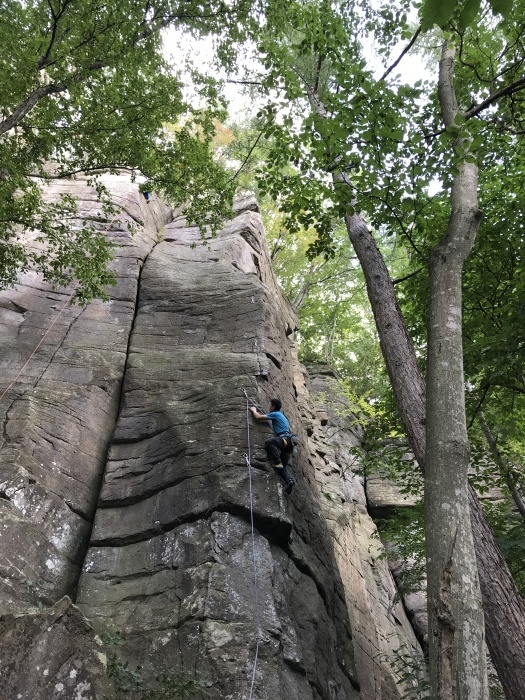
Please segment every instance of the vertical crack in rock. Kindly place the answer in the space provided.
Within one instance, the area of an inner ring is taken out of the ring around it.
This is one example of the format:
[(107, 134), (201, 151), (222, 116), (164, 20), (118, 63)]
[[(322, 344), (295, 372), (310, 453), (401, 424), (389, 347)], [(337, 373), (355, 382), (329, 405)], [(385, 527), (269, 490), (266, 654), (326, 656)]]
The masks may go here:
[[(122, 213), (122, 220), (148, 221), (133, 237), (125, 230), (107, 232), (118, 246), (114, 265), (118, 274), (118, 285), (110, 291), (110, 303), (94, 302), (83, 309), (68, 307), (10, 392), (14, 397), (2, 412), (3, 439), (0, 445), (0, 488), (8, 497), (0, 500), (0, 611), (23, 612), (38, 601), (50, 604), (74, 590), (89, 539), (107, 447), (115, 421), (131, 322), (135, 309), (135, 292), (139, 265), (156, 241), (159, 228), (168, 221), (168, 210), (155, 203), (155, 210), (146, 207), (135, 187), (122, 177), (107, 176), (107, 182)], [(0, 371), (7, 385), (34, 350), (62, 307), (64, 301), (32, 272), (22, 277), (19, 287), (0, 293), (1, 356)], [(78, 199), (80, 217), (92, 211), (90, 188), (83, 178), (65, 182), (55, 181), (48, 187), (50, 200), (66, 191)]]
[[(293, 425), (301, 431), (292, 372), (297, 360), (289, 331), (297, 322), (279, 291), (271, 267), (260, 218), (250, 200), (238, 205), (235, 219), (203, 247), (198, 231), (179, 220), (167, 226), (163, 242), (150, 254), (142, 271), (139, 305), (130, 346), (120, 414), (112, 440), (89, 552), (79, 586), (77, 604), (98, 630), (120, 631), (126, 641), (120, 652), (131, 665), (141, 664), (147, 677), (172, 667), (191, 668), (210, 684), (210, 698), (239, 698), (245, 696), (253, 670), (256, 616), (253, 585), (248, 472), (243, 454), (248, 448), (244, 389), (264, 407), (273, 395), (280, 395)], [(358, 698), (349, 620), (343, 597), (334, 593), (341, 585), (329, 534), (319, 510), (306, 450), (295, 467), (298, 484), (291, 498), (286, 497), (278, 477), (264, 465), (265, 426), (251, 425), (253, 464), (263, 467), (252, 471), (258, 594), (261, 642), (257, 668), (257, 699)]]
[[(330, 447), (321, 429), (329, 419), (320, 420), (309, 403), (307, 384), (292, 344), (296, 318), (280, 292), (272, 269), (256, 201), (249, 198), (237, 203), (234, 219), (203, 246), (199, 232), (155, 203), (146, 204), (125, 178), (112, 178), (115, 201), (135, 221), (148, 221), (132, 239), (118, 229), (111, 234), (123, 247), (116, 262), (119, 280), (110, 304), (90, 304), (55, 354), (40, 383), (11, 406), (0, 466), (0, 636), (7, 628), (2, 613), (8, 609), (24, 611), (36, 600), (53, 601), (74, 588), (83, 562), (69, 634), (76, 634), (73, 620), (82, 612), (98, 632), (120, 633), (125, 643), (117, 649), (123, 663), (142, 666), (146, 687), (158, 673), (182, 667), (206, 683), (209, 700), (237, 700), (248, 696), (259, 635), (254, 695), (259, 700), (397, 700), (401, 697), (387, 663), (378, 660), (396, 623), (389, 618), (383, 596), (391, 584), (371, 572), (380, 565), (363, 542), (369, 523), (350, 478), (344, 478), (346, 451)], [(252, 542), (244, 389), (264, 410), (277, 395), (302, 442), (292, 467), (297, 484), (288, 498), (278, 477), (265, 463), (264, 442), (269, 432), (264, 424), (250, 424), (254, 530)], [(0, 294), (0, 324), (4, 316), (16, 330), (25, 322), (16, 308), (26, 309), (25, 318), (39, 302)], [(30, 631), (46, 621), (20, 617), (31, 659), (38, 646)], [(25, 692), (14, 672), (15, 665), (8, 666), (9, 688)], [(83, 182), (55, 184), (82, 196)], [(13, 331), (1, 340), (9, 350), (21, 341)], [(44, 642), (50, 646), (60, 628), (49, 624)], [(254, 595), (252, 552), (256, 552), (257, 610)], [(73, 700), (78, 689), (70, 684), (61, 697)], [(166, 223), (163, 240), (158, 243), (157, 230)], [(41, 700), (54, 698), (47, 690), (40, 693)], [(326, 491), (337, 495), (327, 506)], [(84, 559), (85, 542), (92, 540)]]
[[(136, 285), (135, 300), (133, 311), (133, 315), (130, 324), (130, 328), (127, 339), (122, 376), (120, 380), (115, 401), (117, 407), (115, 414), (115, 418), (111, 432), (111, 436), (107, 443), (105, 453), (102, 462), (103, 467), (98, 474), (98, 480), (95, 476), (94, 483), (94, 490), (96, 494), (94, 507), (91, 515), (89, 533), (85, 538), (82, 544), (79, 548), (79, 556), (83, 565), (89, 548), (92, 535), (96, 505), (100, 499), (108, 456), (112, 438), (114, 434), (118, 419), (121, 410), (124, 391), (124, 383), (128, 358), (129, 356), (132, 338), (138, 313), (142, 272), (149, 256), (154, 250), (159, 241), (160, 227), (157, 226), (156, 235), (156, 241), (150, 250), (145, 256), (143, 260), (138, 263), (138, 273)], [(72, 588), (71, 595), (75, 601), (79, 581), (81, 573), (80, 567)]]

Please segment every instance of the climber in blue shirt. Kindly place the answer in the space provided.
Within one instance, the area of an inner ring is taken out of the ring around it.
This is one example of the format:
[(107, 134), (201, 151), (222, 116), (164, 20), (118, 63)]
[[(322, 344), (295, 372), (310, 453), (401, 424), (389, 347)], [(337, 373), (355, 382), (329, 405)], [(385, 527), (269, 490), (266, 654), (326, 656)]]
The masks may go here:
[(270, 411), (266, 414), (260, 413), (253, 405), (250, 410), (256, 420), (268, 420), (271, 424), (275, 437), (269, 438), (265, 441), (265, 447), (269, 463), (276, 469), (281, 478), (286, 482), (285, 493), (290, 494), (294, 486), (295, 482), (287, 470), (288, 462), (293, 450), (293, 445), (291, 437), (290, 425), (285, 415), (281, 411), (282, 403), (279, 399), (273, 398), (270, 403)]

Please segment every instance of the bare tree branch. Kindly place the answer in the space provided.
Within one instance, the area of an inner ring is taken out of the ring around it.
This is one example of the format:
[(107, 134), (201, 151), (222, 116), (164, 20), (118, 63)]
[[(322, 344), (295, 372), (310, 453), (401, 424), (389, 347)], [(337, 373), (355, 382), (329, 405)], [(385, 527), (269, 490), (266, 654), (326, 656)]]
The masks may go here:
[(464, 114), (466, 119), (470, 119), (478, 114), (496, 102), (503, 97), (512, 95), (525, 88), (525, 76), (496, 92), (478, 105), (472, 108)]
[(417, 275), (423, 270), (426, 269), (423, 267), (419, 267), (419, 268), (412, 272), (404, 276), (404, 277), (393, 279), (392, 282), (394, 286), (403, 282)]
[(242, 170), (248, 161), (253, 152), (257, 146), (265, 131), (261, 131), (253, 144), (244, 160), (240, 166), (234, 174), (230, 179), (229, 182), (231, 182), (236, 179), (239, 174)]
[(410, 41), (393, 64), (392, 64), (380, 78), (381, 81), (385, 80), (388, 75), (394, 70), (401, 61), (404, 56), (408, 53), (417, 40), (421, 32), (421, 25), (416, 31)]

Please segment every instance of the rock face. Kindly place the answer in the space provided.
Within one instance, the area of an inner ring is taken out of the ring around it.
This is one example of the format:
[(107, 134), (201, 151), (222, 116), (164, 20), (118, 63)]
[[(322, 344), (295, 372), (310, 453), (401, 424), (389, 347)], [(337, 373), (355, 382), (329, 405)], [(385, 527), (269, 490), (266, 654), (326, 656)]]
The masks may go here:
[(21, 615), (6, 615), (1, 617), (0, 656), (2, 698), (31, 700), (39, 698), (76, 698), (80, 700), (93, 700), (106, 696), (110, 689), (104, 656), (100, 648), (102, 643), (95, 636), (93, 630), (79, 611), (66, 596), (45, 612)]
[[(16, 289), (0, 293), (0, 338), (2, 391), (22, 372), (0, 402), (3, 430), (0, 439), (0, 518), (2, 555), (0, 559), (0, 610), (18, 611), (37, 601), (51, 604), (75, 588), (86, 551), (98, 498), (108, 444), (112, 435), (119, 404), (129, 336), (134, 318), (139, 275), (142, 263), (156, 242), (156, 231), (167, 219), (168, 210), (147, 208), (134, 188), (122, 178), (108, 178), (106, 183), (112, 187), (114, 202), (122, 208), (118, 218), (99, 224), (118, 245), (115, 263), (120, 282), (111, 292), (111, 302), (106, 304), (96, 302), (83, 309), (68, 304), (72, 291), (53, 292), (33, 274), (24, 275)], [(71, 192), (79, 201), (79, 219), (96, 216), (93, 192), (82, 179), (66, 183), (57, 183), (49, 190), (49, 199), (59, 192)], [(137, 234), (132, 238), (127, 229), (129, 221), (137, 225)]]
[(423, 680), (426, 674), (419, 647), (390, 573), (384, 549), (378, 537), (377, 530), (367, 510), (367, 501), (358, 453), (360, 435), (347, 401), (341, 394), (331, 368), (311, 366), (308, 375), (310, 391), (300, 395), (299, 403), (303, 411), (303, 421), (309, 426), (308, 435), (309, 458), (314, 468), (322, 511), (331, 533), (335, 557), (342, 581), (354, 639), (355, 660), (361, 685), (361, 698), (393, 698), (409, 696), (410, 686), (404, 686), (392, 670), (401, 670), (409, 658), (413, 660), (414, 669)]
[[(399, 605), (368, 514), (361, 482), (350, 466), (352, 433), (330, 445), (326, 432), (334, 425), (328, 409), (316, 408), (291, 340), (297, 322), (274, 280), (259, 213), (253, 200), (238, 202), (235, 216), (216, 237), (202, 242), (198, 232), (153, 200), (149, 205), (124, 178), (107, 179), (123, 214), (106, 228), (120, 245), (116, 263), (120, 279), (109, 304), (96, 303), (84, 309), (63, 306), (71, 292), (55, 293), (29, 275), (16, 290), (0, 294), (2, 358), (0, 375), (8, 386), (54, 319), (55, 324), (20, 377), (0, 402), (3, 419), (0, 477), (0, 611), (29, 619), (37, 602), (51, 605), (68, 593), (95, 631), (121, 635), (118, 655), (132, 668), (139, 664), (146, 687), (154, 687), (159, 672), (183, 667), (207, 687), (206, 698), (307, 700), (392, 700), (402, 697), (390, 660), (403, 648), (417, 654), (417, 645)], [(298, 485), (288, 498), (279, 479), (266, 464), (263, 445), (269, 428), (248, 418), (244, 392), (266, 410), (270, 398), (278, 395), (302, 442), (292, 468)], [(55, 186), (72, 188), (85, 210), (94, 205), (82, 180)], [(20, 652), (6, 642), (4, 655), (14, 669)], [(58, 698), (103, 697), (77, 694), (64, 686)], [(55, 698), (48, 690), (31, 695), (22, 690), (21, 698)], [(132, 238), (122, 223), (133, 220), (138, 230)], [(4, 618), (0, 634), (10, 639)]]

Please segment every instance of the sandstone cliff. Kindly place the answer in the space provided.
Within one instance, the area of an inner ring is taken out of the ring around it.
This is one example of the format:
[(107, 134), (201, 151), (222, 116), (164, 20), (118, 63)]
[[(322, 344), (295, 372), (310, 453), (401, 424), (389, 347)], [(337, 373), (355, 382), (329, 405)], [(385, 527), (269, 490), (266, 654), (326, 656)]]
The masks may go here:
[[(118, 657), (150, 684), (160, 671), (182, 667), (204, 683), (208, 698), (395, 700), (403, 695), (390, 661), (405, 650), (417, 655), (417, 645), (399, 602), (367, 509), (362, 483), (352, 468), (354, 437), (348, 425), (339, 430), (335, 441), (329, 430), (334, 420), (313, 395), (327, 391), (322, 374), (311, 383), (297, 361), (293, 340), (296, 321), (274, 279), (257, 205), (251, 198), (237, 203), (234, 219), (204, 245), (196, 229), (154, 199), (148, 204), (125, 178), (106, 178), (122, 214), (100, 225), (118, 246), (115, 264), (120, 277), (108, 303), (96, 302), (83, 309), (66, 305), (71, 291), (54, 292), (30, 274), (14, 290), (0, 294), (1, 391), (10, 384), (49, 328), (42, 344), (0, 403), (3, 429), (0, 445), (0, 626), (2, 698), (105, 698), (104, 654), (93, 632), (119, 635)], [(298, 484), (289, 498), (263, 459), (267, 427), (248, 421), (243, 390), (264, 407), (277, 394), (302, 441), (292, 468)], [(53, 187), (70, 191), (80, 200), (80, 217), (98, 213), (87, 183), (80, 179)], [(126, 221), (136, 225), (133, 238), (127, 231)]]

